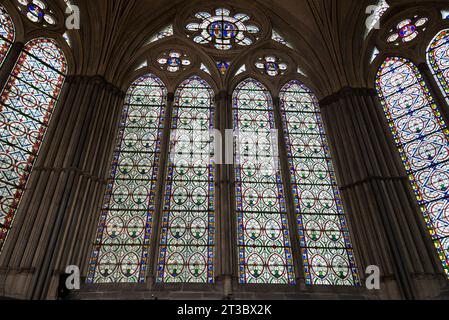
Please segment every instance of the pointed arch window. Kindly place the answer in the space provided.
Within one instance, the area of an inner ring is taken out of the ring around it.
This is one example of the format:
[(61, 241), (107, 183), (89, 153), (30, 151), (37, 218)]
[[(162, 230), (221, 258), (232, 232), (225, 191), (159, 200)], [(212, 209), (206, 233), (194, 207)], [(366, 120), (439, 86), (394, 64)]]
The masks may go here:
[(306, 283), (314, 285), (358, 285), (359, 281), (352, 246), (349, 237), (349, 233), (332, 163), (331, 157), (322, 122), (317, 99), (311, 91), (298, 81), (291, 81), (284, 86), (280, 94), (280, 107), (284, 126), (287, 151), (292, 178), (293, 193), (301, 246)]
[(214, 128), (214, 94), (208, 83), (197, 76), (193, 76), (181, 84), (175, 95), (175, 103), (173, 108), (171, 141), (168, 172), (166, 173), (165, 192), (161, 230), (159, 263), (157, 281), (167, 283), (214, 283), (215, 231), (215, 165), (213, 161), (214, 145), (209, 132)]
[(239, 84), (233, 94), (234, 131), (237, 137), (235, 155), (235, 187), (238, 242), (240, 283), (283, 284), (295, 284), (295, 276), (284, 192), (277, 150), (277, 136), (272, 97), (266, 88), (260, 83), (253, 79), (248, 79)]
[(449, 29), (445, 29), (438, 33), (429, 46), (427, 51), (427, 55), (428, 63), (442, 91), (445, 96), (448, 103), (449, 103)]
[(417, 199), (428, 229), (438, 253), (445, 271), (449, 277), (449, 217), (449, 132), (446, 124), (442, 118), (440, 111), (429, 91), (417, 67), (411, 61), (398, 57), (391, 57), (384, 62), (377, 75), (377, 90), (392, 132)]
[(0, 67), (6, 58), (11, 47), (15, 39), (15, 30), (13, 22), (10, 16), (4, 7), (0, 5)]
[(40, 149), (65, 80), (67, 69), (65, 55), (53, 39), (39, 38), (30, 41), (25, 46), (3, 90), (0, 100), (0, 249), (3, 244), (11, 227), (14, 217)]
[(153, 75), (149, 74), (140, 78), (133, 83), (127, 93), (126, 102), (122, 115), (117, 143), (115, 149), (110, 178), (106, 191), (92, 257), (90, 263), (87, 283), (145, 282), (148, 261), (148, 250), (151, 238), (155, 208), (155, 192), (159, 167), (162, 132), (163, 128), (167, 95), (167, 89), (161, 80)]

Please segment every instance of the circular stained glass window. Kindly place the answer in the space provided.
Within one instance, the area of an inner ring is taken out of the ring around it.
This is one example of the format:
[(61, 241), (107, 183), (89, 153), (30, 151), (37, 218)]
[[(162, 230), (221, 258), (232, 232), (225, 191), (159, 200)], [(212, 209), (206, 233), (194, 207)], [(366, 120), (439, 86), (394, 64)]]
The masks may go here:
[(181, 52), (177, 51), (169, 51), (171, 52), (161, 54), (157, 60), (157, 62), (161, 68), (173, 73), (183, 70), (187, 67), (191, 65), (191, 62), (187, 55)]
[(398, 45), (402, 42), (403, 43), (407, 43), (412, 41), (418, 36), (420, 32), (425, 31), (428, 23), (428, 18), (420, 18), (416, 16), (412, 19), (406, 19), (400, 22), (394, 29), (390, 30), (390, 34), (387, 38), (387, 42), (393, 44)]
[(272, 77), (279, 75), (284, 75), (288, 68), (288, 65), (279, 58), (278, 58), (274, 56), (267, 56), (263, 58), (259, 58), (255, 63), (256, 68), (260, 70), (262, 72)]
[(35, 23), (42, 23), (45, 25), (52, 25), (50, 26), (56, 25), (57, 21), (55, 15), (48, 5), (44, 0), (17, 0), (19, 5), (18, 7), (21, 12), (31, 21)]
[(252, 22), (250, 16), (242, 13), (231, 15), (231, 10), (220, 8), (215, 10), (213, 14), (206, 12), (199, 12), (194, 15), (191, 22), (186, 25), (186, 29), (189, 37), (192, 37), (194, 42), (203, 45), (209, 45), (219, 50), (229, 50), (236, 46), (248, 46), (252, 44), (257, 40), (257, 36), (260, 32), (260, 28)]

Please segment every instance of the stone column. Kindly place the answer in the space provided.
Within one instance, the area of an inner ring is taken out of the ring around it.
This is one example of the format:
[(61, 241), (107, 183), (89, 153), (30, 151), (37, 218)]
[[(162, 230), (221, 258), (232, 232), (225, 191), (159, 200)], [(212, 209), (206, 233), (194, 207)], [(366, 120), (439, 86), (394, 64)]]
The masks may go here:
[(117, 133), (124, 94), (100, 77), (88, 77), (74, 76), (68, 78), (35, 167), (30, 178), (29, 184), (19, 207), (13, 227), (0, 260), (2, 278), (0, 286), (4, 288), (4, 296), (25, 299), (55, 299), (60, 276), (68, 265), (77, 265), (85, 278), (107, 178), (109, 174), (113, 143)]
[(233, 140), (229, 139), (227, 130), (233, 129), (232, 112), (232, 96), (226, 91), (221, 91), (218, 96), (216, 106), (217, 110), (216, 127), (220, 132), (222, 137), (221, 156), (222, 164), (218, 165), (216, 179), (218, 184), (217, 195), (217, 206), (216, 211), (218, 224), (217, 225), (217, 243), (219, 246), (217, 252), (217, 256), (219, 277), (223, 285), (223, 293), (224, 297), (231, 297), (233, 290), (233, 282), (238, 279), (237, 268), (238, 263), (237, 258), (237, 246), (236, 223), (233, 206), (235, 200), (232, 189), (235, 186), (231, 184), (233, 173), (233, 156), (229, 157), (233, 152)]
[(16, 43), (12, 44), (11, 48), (3, 64), (0, 69), (0, 88), (4, 88), (5, 85), (12, 71), (13, 70), (20, 55), (24, 46), (24, 44), (20, 42), (14, 42)]
[(381, 298), (397, 298), (411, 299), (423, 297), (431, 297), (439, 294), (439, 288), (444, 278), (437, 256), (425, 227), (424, 221), (410, 187), (407, 176), (389, 130), (375, 91), (370, 89), (343, 88), (341, 91), (321, 101), (322, 113), (337, 171), (338, 180), (347, 214), (359, 269), (363, 280), (366, 267), (370, 265), (376, 265), (380, 267), (382, 279), (382, 290), (374, 293)]

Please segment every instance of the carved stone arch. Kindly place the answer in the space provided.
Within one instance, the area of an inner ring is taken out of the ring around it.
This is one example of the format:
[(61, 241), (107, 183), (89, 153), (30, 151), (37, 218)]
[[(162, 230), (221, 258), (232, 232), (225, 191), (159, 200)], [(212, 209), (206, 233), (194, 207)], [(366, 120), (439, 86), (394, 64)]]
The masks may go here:
[[(405, 10), (400, 7), (394, 8), (389, 17), (389, 18), (384, 21), (384, 26), (377, 35), (377, 46), (380, 51), (392, 50), (396, 49), (402, 53), (405, 49), (414, 54), (409, 58), (417, 60), (419, 59), (419, 55), (416, 49), (422, 41), (427, 31), (436, 19), (436, 11), (426, 6), (418, 5)], [(392, 31), (396, 30), (396, 26), (403, 20), (412, 18), (416, 16), (429, 19), (424, 32), (419, 32), (418, 37), (415, 39), (407, 43), (403, 42), (396, 46), (387, 42), (387, 39), (392, 32)]]
[[(125, 77), (126, 83), (130, 83), (130, 78), (134, 78), (137, 70), (136, 69), (145, 59), (151, 70), (158, 70), (158, 73), (163, 73), (167, 87), (170, 88), (169, 92), (175, 91), (179, 78), (185, 78), (185, 75), (194, 73), (199, 74), (203, 77), (210, 77), (214, 84), (218, 88), (221, 86), (220, 77), (214, 62), (209, 55), (205, 53), (199, 48), (191, 43), (187, 40), (179, 37), (174, 36), (169, 38), (161, 40), (151, 44), (151, 46), (141, 50), (130, 61), (127, 65), (128, 72)], [(158, 56), (163, 52), (168, 52), (172, 50), (176, 50), (184, 52), (190, 57), (191, 65), (183, 71), (180, 71), (172, 73), (160, 69), (156, 61)], [(202, 63), (208, 67), (211, 73), (211, 76), (200, 69)]]
[[(260, 76), (263, 84), (270, 83), (271, 90), (278, 96), (279, 93), (284, 84), (292, 80), (300, 80), (315, 92), (318, 91), (319, 78), (314, 76), (317, 73), (314, 73), (303, 57), (295, 51), (285, 46), (270, 40), (250, 49), (233, 61), (231, 66), (227, 73), (226, 80), (226, 88), (230, 88), (235, 87), (234, 83), (239, 82), (248, 77), (255, 77)], [(254, 61), (259, 56), (263, 56), (265, 55), (272, 55), (282, 57), (288, 64), (288, 69), (285, 74), (272, 77), (262, 74), (254, 67)], [(235, 74), (243, 64), (246, 66), (246, 71), (236, 76)], [(298, 73), (298, 66), (307, 73), (307, 77)]]
[(436, 21), (432, 24), (430, 28), (426, 30), (426, 32), (419, 44), (418, 49), (419, 55), (423, 57), (422, 61), (418, 61), (421, 63), (427, 63), (427, 51), (429, 47), (441, 31), (449, 29), (449, 20), (442, 20), (441, 18), (441, 14), (438, 12), (440, 19)]
[(169, 90), (168, 83), (169, 85), (169, 80), (164, 72), (162, 72), (151, 66), (147, 66), (140, 69), (136, 70), (131, 74), (129, 76), (123, 84), (123, 86), (121, 87), (124, 92), (127, 92), (130, 87), (135, 81), (141, 77), (146, 75), (151, 74), (159, 78), (163, 83), (167, 89), (167, 92), (171, 92)]
[(284, 87), (288, 84), (293, 81), (298, 81), (301, 83), (311, 91), (317, 98), (319, 101), (319, 97), (316, 93), (318, 89), (317, 88), (315, 84), (310, 79), (299, 74), (295, 74), (297, 75), (290, 75), (283, 78), (279, 83), (278, 90), (277, 89), (278, 95)]
[(390, 57), (395, 57), (395, 56), (406, 59), (410, 61), (417, 66), (416, 57), (413, 50), (408, 49), (400, 50), (393, 49), (389, 49), (384, 51), (379, 53), (379, 54), (370, 66), (369, 71), (367, 76), (368, 88), (374, 88), (377, 75), (378, 72), (385, 60)]
[(229, 92), (232, 96), (239, 85), (244, 81), (252, 79), (257, 81), (261, 83), (268, 91), (271, 96), (272, 99), (274, 100), (275, 97), (278, 97), (278, 92), (276, 91), (276, 87), (271, 83), (266, 81), (267, 79), (261, 75), (256, 73), (250, 72), (251, 73), (246, 73), (238, 77), (231, 83), (230, 84), (229, 88)]
[(67, 65), (67, 71), (68, 71), (67, 75), (71, 75), (75, 74), (76, 68), (76, 61), (72, 50), (68, 44), (60, 33), (49, 30), (42, 30), (38, 31), (34, 31), (30, 33), (26, 36), (24, 44), (25, 44), (34, 39), (39, 38), (48, 38), (54, 40), (58, 46), (64, 53)]
[[(430, 43), (429, 36), (431, 30), (437, 28), (434, 21), (438, 20), (439, 12), (432, 8), (427, 7), (421, 4), (419, 4), (411, 8), (406, 5), (401, 5), (390, 8), (386, 15), (382, 20), (382, 28), (372, 33), (375, 38), (369, 39), (369, 45), (364, 53), (365, 66), (361, 69), (366, 76), (367, 87), (374, 88), (376, 77), (379, 69), (383, 63), (388, 57), (397, 56), (409, 60), (417, 66), (426, 61), (426, 56), (425, 51), (427, 48), (426, 42)], [(388, 36), (398, 23), (403, 20), (414, 16), (415, 14), (429, 19), (425, 32), (419, 34), (418, 37), (409, 43), (402, 43), (397, 46), (387, 43)], [(377, 47), (379, 54), (370, 64), (370, 61), (374, 47)]]
[(176, 82), (173, 83), (173, 88), (174, 88), (173, 92), (177, 92), (176, 91), (184, 82), (192, 77), (197, 76), (206, 82), (207, 82), (211, 89), (214, 93), (215, 97), (219, 94), (220, 90), (220, 86), (216, 83), (215, 78), (210, 75), (203, 72), (201, 74), (196, 71), (198, 70), (190, 70), (190, 71), (184, 74), (183, 75), (183, 76), (176, 79)]

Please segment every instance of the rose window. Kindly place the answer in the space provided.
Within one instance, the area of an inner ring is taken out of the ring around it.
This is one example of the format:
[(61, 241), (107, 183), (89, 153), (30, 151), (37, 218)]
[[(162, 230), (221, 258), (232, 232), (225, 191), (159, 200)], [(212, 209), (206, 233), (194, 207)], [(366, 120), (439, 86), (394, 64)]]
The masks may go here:
[(184, 70), (189, 66), (191, 65), (191, 62), (186, 54), (176, 51), (170, 51), (172, 52), (162, 54), (157, 61), (161, 69), (165, 69), (170, 72), (174, 73), (180, 71), (180, 70)]
[(35, 23), (47, 23), (50, 25), (56, 25), (56, 20), (55, 15), (44, 0), (17, 0), (19, 4), (19, 10), (26, 15), (29, 20)]
[(206, 45), (211, 45), (219, 50), (231, 50), (235, 45), (240, 46), (248, 46), (254, 43), (258, 39), (254, 37), (260, 33), (260, 28), (253, 24), (247, 23), (252, 19), (248, 15), (240, 13), (231, 16), (231, 10), (221, 8), (215, 10), (214, 15), (207, 12), (200, 12), (194, 15), (194, 21), (187, 24), (186, 28), (188, 32), (192, 33), (193, 41), (199, 44)]
[(411, 41), (415, 39), (418, 35), (420, 31), (425, 31), (428, 20), (427, 18), (419, 18), (415, 15), (414, 19), (406, 19), (400, 22), (395, 28), (390, 31), (390, 35), (387, 39), (387, 42), (397, 45), (401, 42), (406, 43)]
[(255, 64), (256, 68), (268, 75), (273, 77), (278, 75), (281, 74), (281, 75), (285, 74), (286, 70), (288, 69), (288, 65), (279, 58), (277, 58), (273, 56), (267, 56), (264, 58), (259, 58), (257, 62)]

